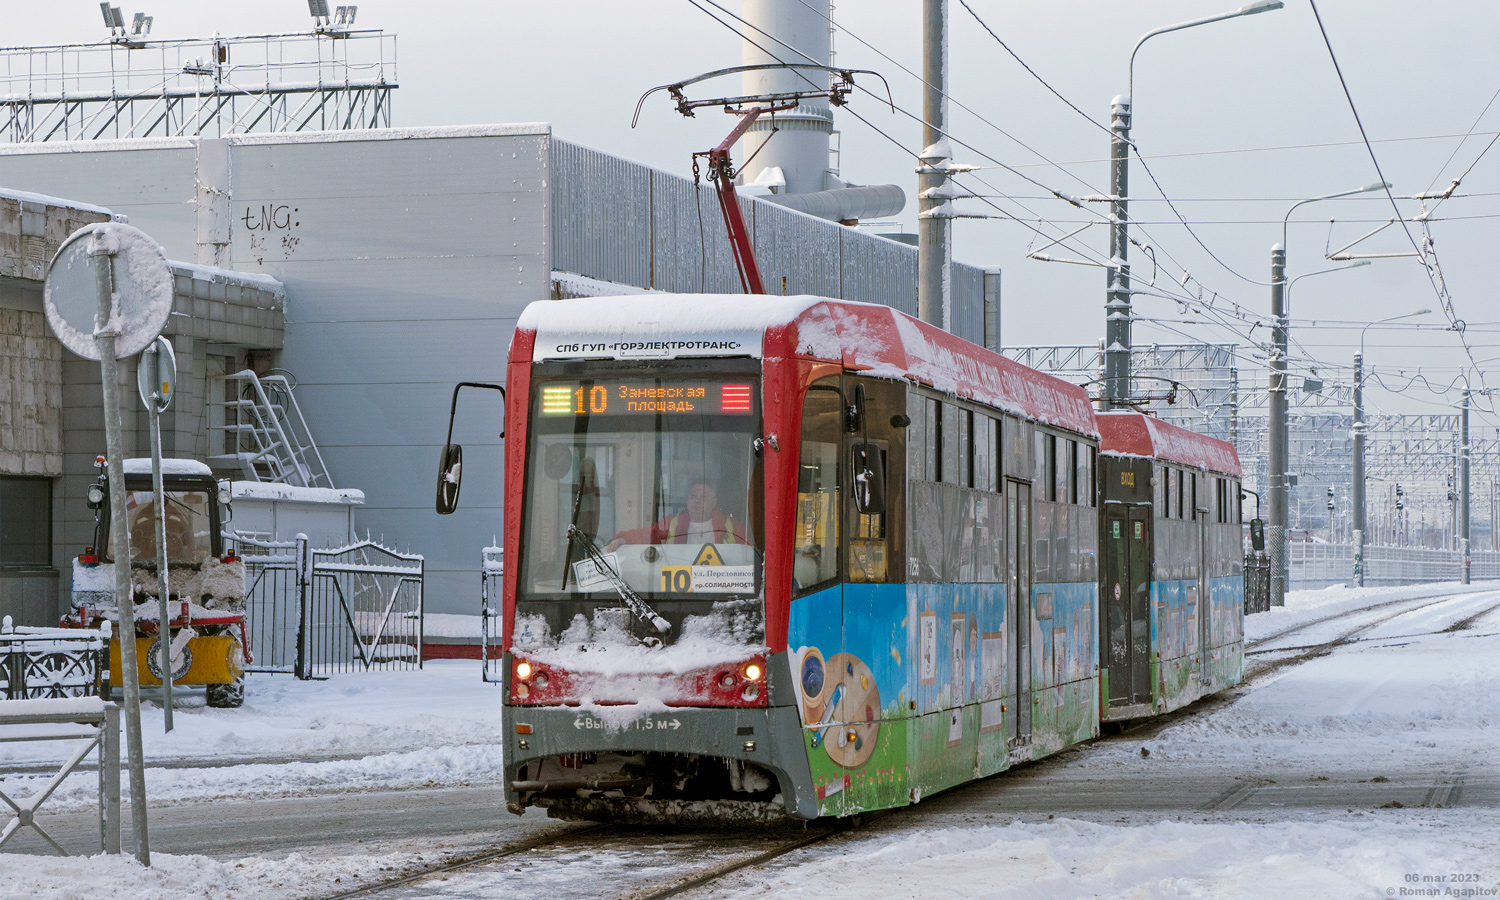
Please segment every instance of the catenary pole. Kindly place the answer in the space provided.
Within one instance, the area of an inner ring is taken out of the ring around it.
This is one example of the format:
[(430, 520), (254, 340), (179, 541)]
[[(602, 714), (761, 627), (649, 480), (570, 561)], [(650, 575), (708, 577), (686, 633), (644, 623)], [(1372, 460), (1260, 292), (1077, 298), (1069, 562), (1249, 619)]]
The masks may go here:
[[(946, 185), (948, 177), (942, 168), (950, 160), (945, 139), (948, 126), (947, 80), (948, 68), (948, 0), (923, 0), (923, 142), (924, 146), (918, 180), (918, 213), (930, 212), (947, 201), (929, 194)], [(923, 322), (951, 330), (953, 323), (951, 304), (951, 217), (918, 214), (918, 314)]]
[(1270, 492), (1268, 537), (1271, 561), (1270, 586), (1270, 605), (1284, 606), (1287, 587), (1289, 550), (1287, 528), (1288, 496), (1287, 473), (1288, 460), (1286, 371), (1287, 365), (1287, 316), (1284, 304), (1285, 250), (1281, 243), (1272, 247), (1271, 286), (1271, 309), (1273, 320), (1273, 343), (1269, 365), (1268, 389), (1269, 393), (1268, 427), (1269, 431), (1268, 476)]
[(1131, 310), (1130, 271), (1128, 260), (1128, 165), (1132, 103), (1130, 96), (1116, 96), (1111, 105), (1110, 256), (1107, 274), (1104, 399), (1106, 408), (1126, 408), (1130, 397)]
[(1471, 555), (1470, 536), (1470, 466), (1471, 458), (1470, 435), (1470, 419), (1471, 391), (1465, 388), (1462, 395), (1460, 447), (1459, 508), (1458, 531), (1463, 564), (1462, 575), (1462, 583), (1470, 584)]
[(1363, 555), (1366, 518), (1365, 477), (1364, 472), (1365, 432), (1362, 385), (1363, 373), (1363, 352), (1355, 352), (1353, 359), (1353, 443), (1351, 515), (1353, 554), (1354, 558), (1352, 578), (1353, 585), (1357, 587), (1364, 585), (1364, 564)]

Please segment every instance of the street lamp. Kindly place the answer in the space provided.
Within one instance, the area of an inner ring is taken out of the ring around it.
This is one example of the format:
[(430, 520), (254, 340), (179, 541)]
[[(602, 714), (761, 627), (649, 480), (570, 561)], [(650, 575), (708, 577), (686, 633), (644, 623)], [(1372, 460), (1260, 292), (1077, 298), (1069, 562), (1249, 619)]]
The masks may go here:
[(1128, 255), (1128, 159), (1132, 115), (1133, 68), (1136, 55), (1143, 44), (1152, 37), (1201, 25), (1283, 8), (1283, 0), (1260, 0), (1233, 11), (1164, 27), (1147, 33), (1136, 42), (1130, 56), (1127, 75), (1127, 94), (1113, 98), (1111, 114), (1111, 198), (1110, 251), (1106, 303), (1105, 371), (1103, 398), (1108, 408), (1126, 407), (1130, 391), (1131, 301)]
[(1352, 583), (1356, 588), (1364, 585), (1364, 573), (1362, 555), (1366, 525), (1366, 505), (1364, 463), (1365, 433), (1362, 387), (1364, 377), (1363, 362), (1365, 334), (1372, 325), (1430, 314), (1431, 310), (1425, 308), (1417, 311), (1370, 322), (1360, 330), (1360, 348), (1353, 358), (1353, 423), (1352, 498), (1351, 542), (1353, 546), (1353, 564)]
[(1268, 457), (1268, 478), (1270, 491), (1268, 536), (1271, 548), (1270, 605), (1284, 606), (1288, 569), (1287, 512), (1287, 475), (1288, 453), (1286, 374), (1288, 347), (1288, 312), (1286, 307), (1285, 246), (1290, 216), (1299, 207), (1306, 204), (1389, 188), (1389, 184), (1381, 182), (1349, 190), (1298, 201), (1289, 208), (1283, 220), (1283, 242), (1272, 246), (1271, 310), (1273, 318), (1273, 345), (1269, 362)]

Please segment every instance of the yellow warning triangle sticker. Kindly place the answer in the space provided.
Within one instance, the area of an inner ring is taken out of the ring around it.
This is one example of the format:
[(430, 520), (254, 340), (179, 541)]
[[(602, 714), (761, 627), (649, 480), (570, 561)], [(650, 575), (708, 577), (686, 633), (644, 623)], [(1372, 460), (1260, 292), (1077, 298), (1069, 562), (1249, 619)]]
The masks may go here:
[(702, 547), (694, 560), (693, 565), (698, 566), (723, 566), (724, 563), (720, 554), (712, 543), (705, 543)]

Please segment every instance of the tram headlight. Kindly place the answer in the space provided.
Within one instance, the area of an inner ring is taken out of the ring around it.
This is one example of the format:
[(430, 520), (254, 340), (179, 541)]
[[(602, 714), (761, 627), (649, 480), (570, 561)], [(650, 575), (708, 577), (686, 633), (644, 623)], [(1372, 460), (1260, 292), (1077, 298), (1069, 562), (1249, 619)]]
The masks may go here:
[(763, 671), (760, 665), (752, 662), (746, 665), (743, 669), (743, 673), (745, 678), (750, 681), (759, 681), (763, 674)]
[(538, 672), (535, 677), (533, 682), (538, 689), (545, 688), (548, 683), (548, 679), (545, 673)]
[(517, 677), (522, 680), (528, 679), (532, 673), (532, 666), (527, 662), (522, 661), (517, 664), (515, 671)]

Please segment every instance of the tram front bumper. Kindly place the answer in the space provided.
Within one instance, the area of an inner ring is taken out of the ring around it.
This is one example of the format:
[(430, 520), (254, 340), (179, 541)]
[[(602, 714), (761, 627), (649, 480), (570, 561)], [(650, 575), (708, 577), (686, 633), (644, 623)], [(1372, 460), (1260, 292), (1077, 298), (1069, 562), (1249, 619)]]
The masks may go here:
[(506, 706), (504, 710), (506, 797), (513, 809), (519, 807), (520, 797), (514, 786), (517, 775), (525, 763), (566, 754), (613, 752), (661, 752), (745, 761), (761, 766), (775, 775), (788, 815), (808, 820), (818, 817), (818, 805), (807, 757), (801, 724), (796, 707), (740, 708), (677, 707), (634, 715), (630, 706), (601, 708)]

